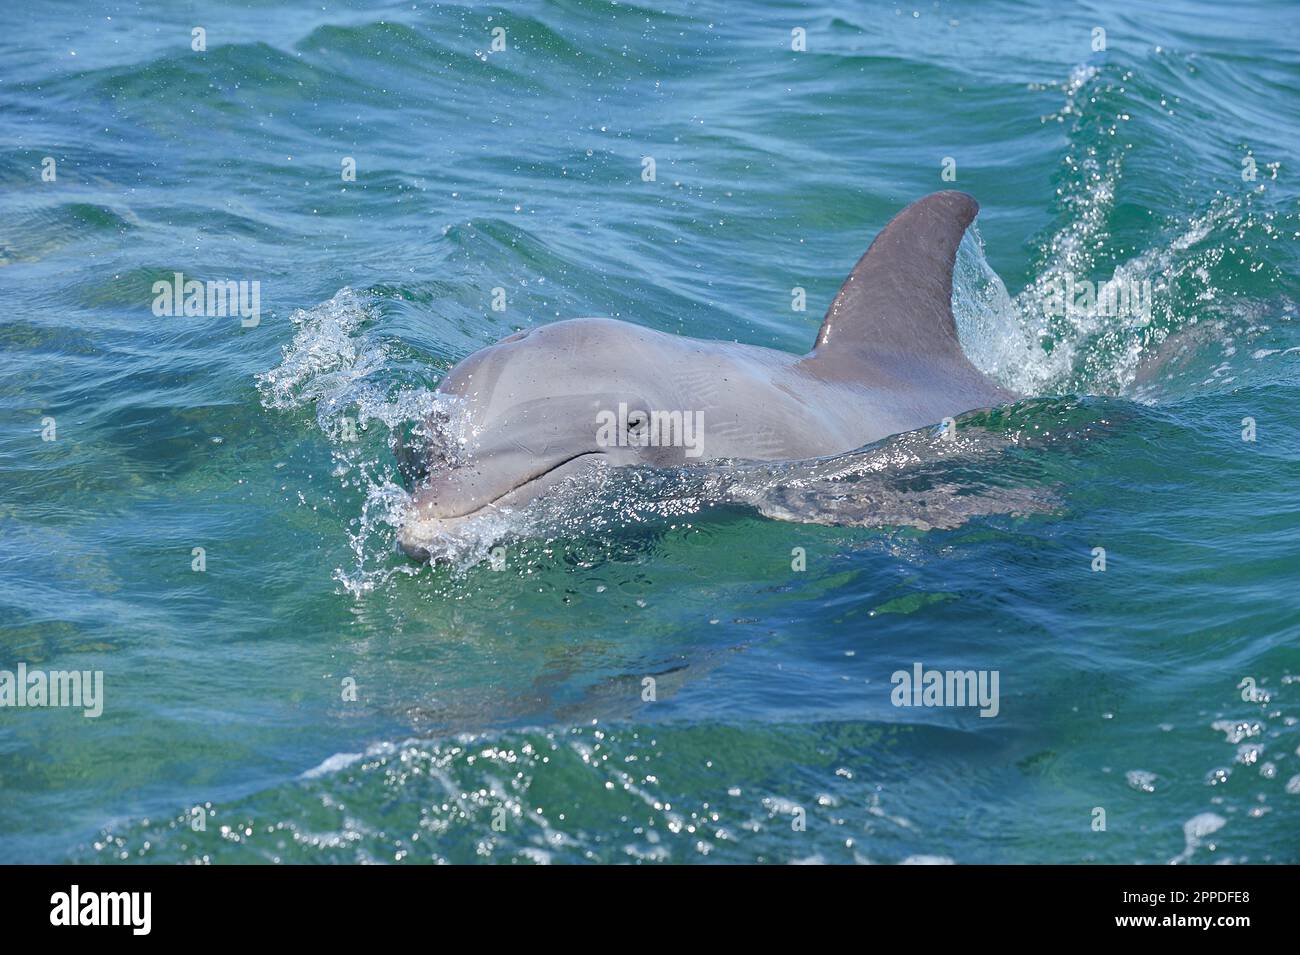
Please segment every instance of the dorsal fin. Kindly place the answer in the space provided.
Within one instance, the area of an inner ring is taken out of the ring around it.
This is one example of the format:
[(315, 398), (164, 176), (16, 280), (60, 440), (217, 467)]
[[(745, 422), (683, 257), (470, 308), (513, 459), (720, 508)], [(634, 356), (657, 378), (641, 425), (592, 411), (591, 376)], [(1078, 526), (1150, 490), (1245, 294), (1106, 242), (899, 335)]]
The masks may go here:
[(894, 365), (922, 360), (969, 365), (961, 349), (951, 308), (953, 266), (958, 246), (979, 208), (973, 197), (960, 191), (940, 191), (916, 201), (895, 216), (878, 235), (846, 279), (829, 308), (817, 336), (812, 357), (846, 363), (853, 360), (873, 364), (887, 358)]

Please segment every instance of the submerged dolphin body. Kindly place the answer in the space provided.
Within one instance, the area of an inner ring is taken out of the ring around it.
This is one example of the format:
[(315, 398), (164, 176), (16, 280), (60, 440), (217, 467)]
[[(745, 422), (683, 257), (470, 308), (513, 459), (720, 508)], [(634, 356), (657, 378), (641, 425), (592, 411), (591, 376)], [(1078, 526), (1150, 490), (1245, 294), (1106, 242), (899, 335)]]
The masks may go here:
[(608, 319), (573, 319), (514, 334), (469, 356), (447, 374), (437, 391), (460, 398), (469, 435), (456, 458), (432, 467), (416, 489), (397, 539), (410, 556), (427, 560), (430, 540), (454, 533), (459, 523), (494, 510), (519, 507), (594, 464), (678, 466), (715, 459), (798, 460), (848, 452), (890, 435), (910, 431), (971, 410), (1003, 404), (1016, 397), (978, 372), (962, 352), (951, 307), (953, 265), (958, 245), (979, 208), (973, 198), (959, 191), (934, 192), (904, 209), (881, 232), (847, 278), (827, 312), (812, 351), (802, 356), (762, 347), (687, 338)]

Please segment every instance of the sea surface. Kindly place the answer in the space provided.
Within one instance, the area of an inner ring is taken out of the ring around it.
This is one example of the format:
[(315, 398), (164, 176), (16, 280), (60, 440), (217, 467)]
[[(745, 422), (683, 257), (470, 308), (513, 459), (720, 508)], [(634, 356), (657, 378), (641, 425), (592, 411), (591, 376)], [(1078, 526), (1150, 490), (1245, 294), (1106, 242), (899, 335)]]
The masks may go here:
[[(502, 4), (6, 3), (0, 11), (0, 669), (102, 671), (103, 715), (72, 708), (0, 708), (0, 862), (613, 862), (1300, 863), (1300, 7), (1293, 2), (614, 3), (578, 0)], [(954, 308), (971, 359), (1026, 398), (959, 421), (954, 441), (934, 427), (862, 448), (801, 495), (755, 477), (751, 496), (721, 495), (692, 475), (631, 473), (551, 503), (550, 524), (519, 526), (496, 556), (482, 542), (435, 566), (413, 564), (393, 547), (406, 496), (390, 444), (431, 410), (436, 382), (456, 361), (514, 331), (577, 316), (606, 315), (670, 333), (806, 351), (837, 287), (877, 232), (906, 203), (943, 187), (970, 191), (983, 209), (959, 256)], [(967, 707), (895, 706), (892, 675), (917, 665), (998, 673), (998, 715)], [(153, 287), (184, 277), (259, 283), (258, 317), (157, 314)], [(1146, 315), (1112, 315), (1094, 305), (1049, 315), (1050, 289), (1063, 280), (1150, 284)]]

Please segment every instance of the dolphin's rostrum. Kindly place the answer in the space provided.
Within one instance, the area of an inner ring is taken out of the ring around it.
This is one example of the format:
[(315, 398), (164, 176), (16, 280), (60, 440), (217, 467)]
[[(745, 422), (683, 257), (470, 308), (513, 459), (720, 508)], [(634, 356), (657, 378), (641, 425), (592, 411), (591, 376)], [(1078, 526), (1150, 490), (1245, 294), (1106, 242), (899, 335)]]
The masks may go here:
[(677, 466), (717, 459), (798, 460), (842, 453), (973, 410), (1006, 403), (1015, 397), (979, 372), (962, 352), (951, 307), (953, 265), (961, 239), (979, 207), (967, 193), (943, 190), (909, 205), (886, 226), (851, 272), (828, 309), (811, 352), (802, 356), (762, 347), (669, 335), (616, 320), (591, 318), (563, 321), (518, 333), (471, 355), (448, 372), (437, 391), (460, 399), (468, 437), (456, 458), (431, 467), (416, 489), (398, 538), (403, 549), (414, 558), (428, 557), (428, 542), (487, 510), (519, 507), (593, 464)]

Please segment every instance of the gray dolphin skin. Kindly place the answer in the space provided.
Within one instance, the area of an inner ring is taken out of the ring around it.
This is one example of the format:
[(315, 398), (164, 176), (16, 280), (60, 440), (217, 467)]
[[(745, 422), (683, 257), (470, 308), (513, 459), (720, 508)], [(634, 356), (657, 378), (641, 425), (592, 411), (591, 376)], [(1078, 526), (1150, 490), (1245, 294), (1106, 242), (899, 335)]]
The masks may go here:
[(959, 243), (979, 208), (968, 194), (944, 190), (912, 203), (889, 222), (851, 272), (828, 309), (811, 352), (801, 355), (744, 344), (697, 340), (604, 318), (569, 319), (512, 335), (467, 357), (447, 374), (437, 391), (458, 397), (466, 415), (466, 443), (453, 460), (432, 466), (415, 490), (397, 538), (402, 549), (415, 559), (428, 559), (427, 542), (488, 511), (520, 507), (592, 465), (683, 466), (719, 459), (798, 460), (838, 454), (966, 412), (1009, 402), (1016, 397), (984, 376), (963, 354), (951, 308), (953, 266)]

